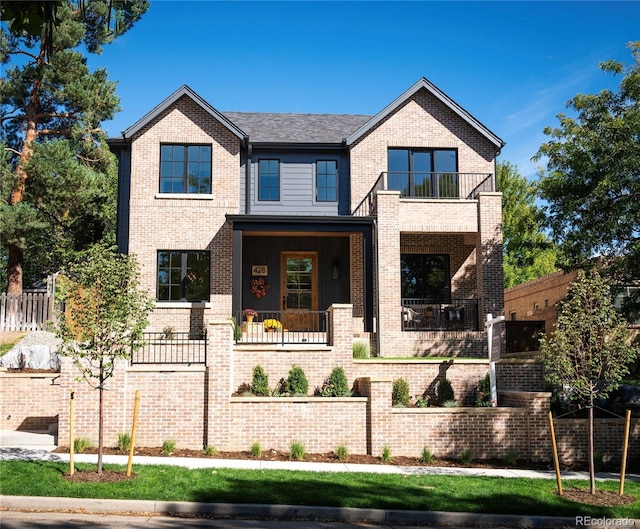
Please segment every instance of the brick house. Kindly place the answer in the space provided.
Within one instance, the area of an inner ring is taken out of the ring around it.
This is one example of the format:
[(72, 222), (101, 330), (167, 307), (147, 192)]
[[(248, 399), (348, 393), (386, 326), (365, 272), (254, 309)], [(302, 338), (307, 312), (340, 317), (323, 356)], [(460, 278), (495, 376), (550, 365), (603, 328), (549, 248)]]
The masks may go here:
[[(137, 255), (142, 268), (142, 283), (157, 299), (149, 330), (160, 331), (170, 326), (177, 331), (200, 332), (212, 318), (235, 318), (240, 323), (245, 308), (257, 311), (256, 322), (242, 322), (239, 342), (302, 342), (322, 340), (330, 323), (327, 309), (334, 304), (352, 304), (352, 335), (370, 342), (378, 356), (484, 356), (486, 339), (483, 332), (486, 313), (503, 313), (501, 197), (496, 191), (495, 162), (504, 142), (423, 77), (375, 115), (291, 114), (220, 112), (184, 85), (109, 143), (119, 159), (118, 249)], [(276, 320), (278, 334), (265, 333), (264, 320)]]

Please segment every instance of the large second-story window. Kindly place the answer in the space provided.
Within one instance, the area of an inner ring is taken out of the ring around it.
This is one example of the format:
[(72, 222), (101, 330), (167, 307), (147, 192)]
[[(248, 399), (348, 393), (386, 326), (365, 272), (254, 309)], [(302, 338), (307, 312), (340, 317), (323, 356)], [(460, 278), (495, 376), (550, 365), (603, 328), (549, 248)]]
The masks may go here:
[(316, 161), (316, 201), (323, 202), (333, 202), (337, 201), (337, 162), (333, 160), (327, 161)]
[(160, 193), (169, 193), (211, 194), (211, 177), (212, 151), (210, 145), (186, 145), (165, 144), (161, 146), (160, 173)]
[(194, 302), (210, 300), (210, 251), (171, 251), (158, 251), (157, 258), (157, 300), (162, 301), (187, 301)]
[(451, 288), (449, 270), (449, 255), (443, 254), (402, 254), (400, 263), (401, 273), (401, 295), (404, 301), (410, 299), (416, 302), (433, 303), (450, 303), (450, 294)]
[(278, 160), (270, 160), (264, 159), (259, 161), (258, 166), (259, 175), (258, 176), (258, 199), (261, 201), (280, 201), (280, 165)]
[(452, 198), (458, 197), (457, 151), (453, 149), (425, 149), (392, 148), (388, 149), (388, 189), (401, 191), (402, 196), (423, 197)]

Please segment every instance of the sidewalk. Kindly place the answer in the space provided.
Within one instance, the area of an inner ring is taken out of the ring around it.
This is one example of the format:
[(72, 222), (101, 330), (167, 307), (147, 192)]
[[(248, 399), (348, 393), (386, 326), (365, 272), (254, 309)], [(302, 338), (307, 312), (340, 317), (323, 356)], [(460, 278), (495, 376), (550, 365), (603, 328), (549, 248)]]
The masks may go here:
[[(261, 519), (266, 518), (288, 520), (292, 519), (329, 520), (340, 522), (362, 522), (399, 525), (481, 526), (520, 527), (570, 527), (575, 525), (575, 518), (504, 515), (489, 515), (473, 513), (436, 512), (281, 505), (269, 505), (175, 502), (62, 498), (34, 498), (14, 496), (0, 496), (2, 507), (12, 510), (35, 509), (46, 511), (58, 511), (68, 509), (82, 509), (88, 513), (151, 513), (159, 515), (194, 515), (214, 517)], [(482, 476), (486, 477), (555, 479), (555, 472), (515, 469), (466, 468), (440, 467), (422, 467), (383, 465), (361, 465), (345, 463), (319, 463), (286, 461), (230, 460), (210, 458), (190, 458), (134, 456), (133, 465), (173, 465), (192, 469), (199, 468), (224, 468), (270, 470), (275, 469), (327, 472), (393, 473), (411, 475), (437, 475)], [(23, 432), (0, 432), (0, 460), (40, 460), (69, 462), (69, 454), (51, 452), (56, 446), (39, 444), (12, 446), (21, 441), (36, 443), (43, 440)], [(124, 455), (103, 455), (103, 464), (127, 465), (128, 457)], [(97, 463), (97, 454), (76, 454), (73, 459), (77, 463)], [(588, 474), (584, 472), (562, 472), (563, 479), (588, 479)], [(598, 479), (620, 479), (617, 474), (598, 474)], [(640, 474), (627, 475), (628, 480), (640, 481)]]

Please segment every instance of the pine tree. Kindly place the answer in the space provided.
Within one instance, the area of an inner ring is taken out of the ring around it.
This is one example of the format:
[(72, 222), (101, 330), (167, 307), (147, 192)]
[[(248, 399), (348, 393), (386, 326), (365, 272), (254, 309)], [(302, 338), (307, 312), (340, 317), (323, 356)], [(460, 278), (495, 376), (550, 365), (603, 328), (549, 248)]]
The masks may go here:
[(105, 69), (90, 71), (79, 47), (84, 46), (89, 53), (101, 53), (101, 47), (129, 29), (148, 7), (146, 0), (116, 2), (60, 0), (56, 2), (4, 2), (0, 5), (2, 20), (7, 22), (0, 31), (0, 61), (7, 65), (0, 94), (0, 144), (3, 154), (0, 158), (0, 241), (7, 266), (6, 282), (10, 293), (21, 293), (25, 266), (29, 278), (55, 271), (92, 243), (102, 240), (114, 241), (117, 174), (117, 164), (106, 143), (105, 133), (100, 128), (101, 123), (112, 118), (119, 109), (115, 82), (109, 81)]

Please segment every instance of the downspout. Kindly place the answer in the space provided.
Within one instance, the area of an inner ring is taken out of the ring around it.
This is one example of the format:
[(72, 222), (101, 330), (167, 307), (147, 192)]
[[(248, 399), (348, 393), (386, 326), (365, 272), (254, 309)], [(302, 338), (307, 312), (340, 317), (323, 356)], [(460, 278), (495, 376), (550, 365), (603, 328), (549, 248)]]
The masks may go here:
[(379, 267), (380, 263), (378, 254), (379, 248), (377, 237), (377, 217), (374, 216), (373, 221), (373, 229), (374, 233), (371, 241), (375, 244), (375, 257), (376, 261), (375, 266), (375, 304), (373, 328), (376, 339), (376, 357), (380, 357), (380, 338), (378, 330), (379, 326), (379, 305), (380, 307), (379, 298), (380, 294), (379, 271)]

